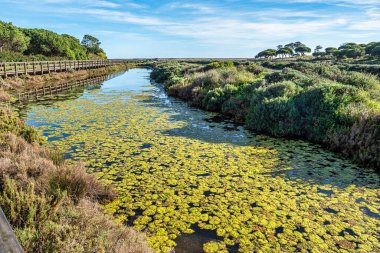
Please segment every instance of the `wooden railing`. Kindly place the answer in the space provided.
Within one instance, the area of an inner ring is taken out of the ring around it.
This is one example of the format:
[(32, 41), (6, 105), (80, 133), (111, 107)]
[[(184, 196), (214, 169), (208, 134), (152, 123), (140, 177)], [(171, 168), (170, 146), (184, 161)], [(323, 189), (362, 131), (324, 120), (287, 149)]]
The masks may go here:
[(24, 252), (18, 241), (18, 240), (13, 231), (10, 225), (1, 208), (0, 209), (0, 253), (22, 253)]
[(108, 60), (87, 60), (83, 61), (49, 61), (17, 62), (0, 62), (0, 77), (16, 76), (30, 74), (36, 75), (37, 74), (43, 74), (53, 72), (60, 72), (72, 70), (99, 68), (116, 64), (119, 62), (115, 62)]
[(65, 83), (58, 84), (49, 86), (45, 86), (38, 88), (33, 89), (17, 94), (18, 101), (26, 101), (30, 100), (37, 99), (47, 96), (51, 96), (56, 95), (63, 92), (74, 89), (78, 87), (84, 87), (86, 86), (99, 84), (113, 77), (107, 76), (98, 76), (100, 77), (96, 77), (88, 79), (81, 80)]

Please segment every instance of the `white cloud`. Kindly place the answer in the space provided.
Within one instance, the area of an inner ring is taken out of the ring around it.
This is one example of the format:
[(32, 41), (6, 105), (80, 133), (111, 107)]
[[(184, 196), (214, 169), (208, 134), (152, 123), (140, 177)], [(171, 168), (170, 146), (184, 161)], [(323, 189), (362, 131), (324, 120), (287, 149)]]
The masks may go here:
[(183, 10), (191, 10), (193, 14), (207, 14), (214, 13), (218, 10), (216, 9), (218, 8), (207, 5), (199, 3), (188, 3), (184, 2), (178, 3), (180, 2), (176, 2), (166, 5), (166, 7), (170, 9)]
[(95, 16), (103, 19), (108, 21), (128, 23), (149, 26), (159, 26), (172, 24), (169, 22), (167, 22), (161, 19), (149, 16), (136, 15), (129, 12), (117, 11), (101, 9), (93, 8), (86, 9), (76, 8), (67, 8), (59, 10), (60, 13), (81, 14), (85, 14)]

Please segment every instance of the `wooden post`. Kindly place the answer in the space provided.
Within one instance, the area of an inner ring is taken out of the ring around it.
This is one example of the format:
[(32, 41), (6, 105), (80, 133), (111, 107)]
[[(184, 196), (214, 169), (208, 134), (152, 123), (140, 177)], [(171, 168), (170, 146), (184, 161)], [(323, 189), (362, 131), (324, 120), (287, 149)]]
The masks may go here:
[(50, 73), (50, 62), (48, 60), (47, 65), (48, 69), (48, 73)]
[(67, 61), (65, 61), (64, 63), (65, 69), (66, 72), (67, 70)]
[(44, 63), (40, 62), (41, 74), (43, 74), (43, 64)]
[(18, 76), (17, 63), (14, 63), (14, 66), (15, 76)]
[(3, 66), (4, 76), (7, 77), (7, 72), (6, 63), (4, 63)]
[(33, 69), (33, 73), (35, 76), (36, 72), (35, 63), (34, 60), (32, 64)]
[(26, 76), (27, 72), (27, 64), (28, 63), (24, 62), (24, 73)]
[(53, 64), (54, 72), (56, 72), (56, 62), (54, 60)]

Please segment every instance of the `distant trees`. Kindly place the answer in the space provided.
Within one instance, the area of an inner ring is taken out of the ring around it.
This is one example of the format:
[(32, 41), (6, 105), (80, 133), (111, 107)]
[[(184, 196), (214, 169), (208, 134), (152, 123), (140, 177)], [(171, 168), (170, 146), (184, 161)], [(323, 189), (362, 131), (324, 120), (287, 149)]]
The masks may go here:
[(81, 44), (86, 48), (88, 53), (103, 58), (103, 55), (105, 55), (104, 51), (100, 48), (101, 42), (95, 37), (91, 35), (84, 35), (83, 40), (82, 38)]
[[(366, 44), (361, 44), (351, 42), (342, 44), (339, 48), (331, 47), (326, 47), (324, 51), (322, 45), (317, 45), (314, 50), (312, 56), (321, 58), (322, 57), (334, 58), (341, 59), (349, 58), (354, 59), (365, 57), (369, 57), (380, 58), (380, 42), (373, 42)], [(256, 56), (256, 58), (260, 58), (269, 59), (276, 57), (285, 58), (295, 56), (305, 55), (311, 53), (312, 49), (300, 42), (292, 42), (284, 45), (278, 45), (276, 49), (269, 49), (259, 52)]]
[(377, 46), (371, 50), (371, 56), (376, 57), (380, 59), (380, 46)]
[(258, 53), (256, 57), (257, 58), (274, 58), (272, 57), (276, 56), (277, 50), (273, 49), (268, 49), (266, 50), (265, 50), (261, 52)]
[(358, 58), (364, 55), (365, 53), (365, 45), (353, 43), (344, 43), (346, 44), (342, 44), (338, 49), (339, 51), (336, 52), (335, 55), (338, 58)]
[(9, 23), (0, 21), (0, 52), (22, 53), (25, 55), (41, 55), (49, 57), (59, 57), (76, 60), (82, 60), (90, 58), (106, 58), (106, 55), (100, 47), (100, 41), (96, 38), (90, 35), (85, 35), (81, 45), (80, 40), (72, 36), (65, 34), (61, 35), (51, 31), (43, 29), (27, 29), (19, 28)]
[(26, 37), (20, 29), (12, 25), (12, 23), (8, 23), (0, 21), (0, 52), (7, 51), (21, 52), (21, 53), (25, 51), (29, 43), (29, 38)]
[(291, 48), (285, 47), (283, 47), (281, 48), (276, 51), (276, 55), (279, 56), (277, 55), (281, 55), (282, 58), (293, 55), (293, 50)]
[(80, 43), (79, 39), (67, 34), (63, 34), (62, 36), (64, 39), (66, 44), (65, 53), (69, 58), (76, 59), (84, 59), (89, 58), (88, 55), (88, 50), (80, 44)]
[(305, 53), (309, 53), (311, 52), (311, 48), (308, 47), (304, 45), (299, 45), (301, 46), (298, 46), (295, 50), (296, 53), (300, 53), (301, 55), (305, 55)]
[(336, 54), (339, 50), (337, 48), (333, 47), (329, 47), (325, 48), (325, 52), (327, 56), (328, 55), (332, 56)]
[(270, 59), (274, 57), (279, 57), (283, 58), (295, 56), (295, 52), (303, 55), (306, 53), (310, 53), (311, 49), (307, 47), (307, 46), (300, 42), (294, 42), (290, 43), (285, 45), (286, 46), (280, 45), (277, 46), (277, 49), (267, 49), (258, 53), (255, 58), (261, 58)]
[(315, 57), (322, 57), (326, 55), (326, 53), (321, 51), (323, 48), (321, 45), (317, 45), (319, 46), (316, 46), (312, 55)]
[(318, 53), (324, 48), (320, 45), (316, 46), (316, 48), (314, 50), (314, 52)]

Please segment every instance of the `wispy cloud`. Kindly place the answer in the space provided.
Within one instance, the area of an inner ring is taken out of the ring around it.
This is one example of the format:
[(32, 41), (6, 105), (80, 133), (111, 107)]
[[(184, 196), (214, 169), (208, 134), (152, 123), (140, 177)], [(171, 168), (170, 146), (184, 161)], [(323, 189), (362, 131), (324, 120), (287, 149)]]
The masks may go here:
[(181, 2), (174, 2), (164, 6), (175, 11), (182, 10), (188, 10), (192, 11), (193, 14), (208, 14), (217, 12), (218, 8), (214, 6), (207, 5), (202, 3), (201, 3)]
[[(284, 43), (297, 40), (306, 41), (311, 44), (340, 43), (350, 40), (361, 42), (372, 40), (380, 33), (380, 0), (273, 0), (269, 1), (259, 0), (245, 1), (241, 0), (199, 1), (184, 1), (164, 0), (160, 1), (146, 0), (142, 1), (126, 0), (33, 0), (29, 1), (20, 0), (15, 4), (34, 13), (39, 13), (41, 17), (52, 15), (59, 17), (81, 17), (78, 25), (87, 31), (91, 26), (102, 37), (107, 38), (108, 43), (115, 43), (107, 37), (124, 38), (130, 36), (132, 40), (142, 41), (150, 46), (149, 40), (176, 45), (177, 50), (181, 48), (192, 48), (184, 53), (205, 50), (217, 50), (239, 54), (241, 56), (242, 52), (255, 51), (274, 46), (278, 43)], [(156, 47), (167, 48), (167, 45), (162, 44)], [(22, 1), (35, 4), (21, 4)], [(158, 49), (146, 48), (155, 52)]]

